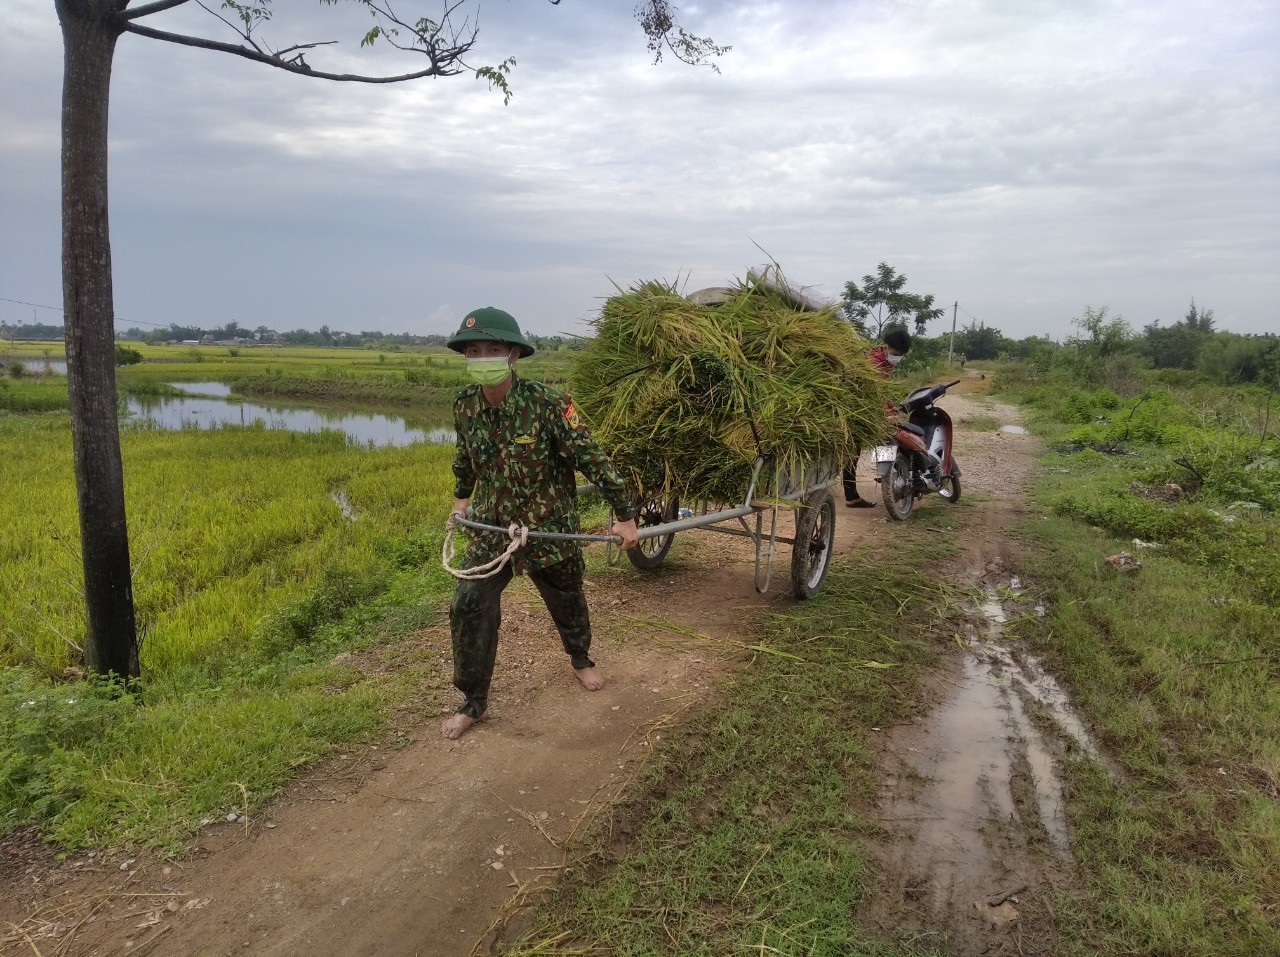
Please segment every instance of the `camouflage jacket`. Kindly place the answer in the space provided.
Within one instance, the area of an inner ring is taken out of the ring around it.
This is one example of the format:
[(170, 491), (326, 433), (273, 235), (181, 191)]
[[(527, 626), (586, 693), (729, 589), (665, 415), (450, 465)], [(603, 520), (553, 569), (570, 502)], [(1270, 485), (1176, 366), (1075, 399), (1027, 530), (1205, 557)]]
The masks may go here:
[[(499, 406), (490, 406), (479, 385), (467, 386), (459, 392), (454, 403), (456, 450), (453, 465), (455, 498), (472, 498), (474, 520), (507, 528), (513, 521), (532, 530), (573, 533), (579, 530), (575, 498), (575, 469), (596, 485), (621, 521), (633, 517), (624, 483), (590, 433), (569, 397), (554, 388), (513, 375), (509, 391)], [(518, 566), (546, 567), (580, 552), (578, 542), (532, 539), (516, 555)], [(473, 532), (467, 555), (468, 564), (482, 563), (501, 553), (508, 541), (495, 533)]]

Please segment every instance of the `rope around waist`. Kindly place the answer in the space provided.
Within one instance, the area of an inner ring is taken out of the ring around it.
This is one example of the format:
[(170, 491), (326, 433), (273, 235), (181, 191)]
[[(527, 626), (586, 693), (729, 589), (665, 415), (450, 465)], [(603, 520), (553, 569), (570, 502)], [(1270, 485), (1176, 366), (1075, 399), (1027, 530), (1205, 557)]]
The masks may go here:
[[(515, 553), (532, 539), (545, 539), (563, 541), (592, 542), (596, 541), (617, 543), (621, 540), (615, 535), (576, 533), (542, 532), (530, 529), (513, 522), (506, 529), (466, 519), (454, 512), (445, 523), (446, 533), (442, 550), (442, 562), (444, 569), (456, 578), (463, 580), (478, 580), (495, 576), (511, 559)], [(486, 563), (467, 569), (456, 569), (452, 566), (457, 553), (453, 538), (455, 529), (461, 525), (478, 531), (507, 536), (508, 542), (503, 552)]]

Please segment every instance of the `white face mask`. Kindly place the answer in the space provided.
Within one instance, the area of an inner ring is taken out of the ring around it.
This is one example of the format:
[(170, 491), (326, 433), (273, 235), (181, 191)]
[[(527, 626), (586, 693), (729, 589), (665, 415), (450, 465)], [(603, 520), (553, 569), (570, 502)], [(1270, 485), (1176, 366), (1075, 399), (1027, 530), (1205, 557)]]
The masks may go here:
[(902, 355), (885, 352), (885, 358), (888, 363), (893, 366), (897, 366), (902, 361), (903, 357)]

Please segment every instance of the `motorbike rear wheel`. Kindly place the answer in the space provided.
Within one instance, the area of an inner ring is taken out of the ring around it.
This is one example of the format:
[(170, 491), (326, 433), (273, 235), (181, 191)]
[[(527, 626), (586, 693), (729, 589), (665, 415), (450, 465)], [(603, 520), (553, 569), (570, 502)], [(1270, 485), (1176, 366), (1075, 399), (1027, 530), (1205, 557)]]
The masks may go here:
[(883, 500), (890, 517), (898, 521), (906, 520), (912, 513), (916, 496), (910, 465), (905, 455), (899, 454), (891, 464), (888, 474), (882, 477), (881, 484)]
[(939, 486), (938, 493), (943, 500), (951, 504), (958, 502), (961, 495), (961, 486), (959, 469), (955, 469), (953, 472), (944, 478)]

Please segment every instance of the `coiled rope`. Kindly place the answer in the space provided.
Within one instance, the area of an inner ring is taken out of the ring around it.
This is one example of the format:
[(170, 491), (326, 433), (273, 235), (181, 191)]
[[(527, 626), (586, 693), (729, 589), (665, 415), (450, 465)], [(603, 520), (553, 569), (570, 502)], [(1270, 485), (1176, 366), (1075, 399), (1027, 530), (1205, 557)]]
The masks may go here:
[(458, 524), (456, 514), (451, 514), (446, 523), (446, 531), (442, 551), (442, 564), (446, 571), (456, 578), (463, 580), (482, 580), (496, 575), (507, 563), (518, 549), (527, 544), (529, 529), (512, 522), (507, 530), (510, 540), (504, 552), (488, 562), (468, 569), (456, 569), (451, 566), (456, 555), (453, 540), (454, 531)]

